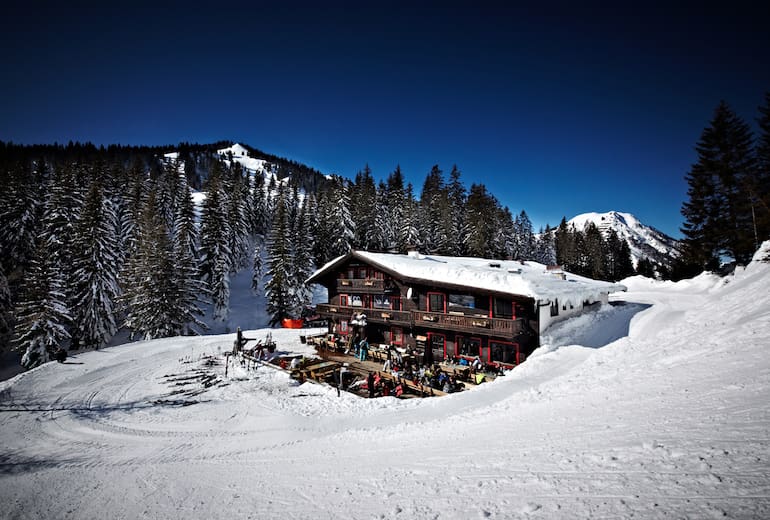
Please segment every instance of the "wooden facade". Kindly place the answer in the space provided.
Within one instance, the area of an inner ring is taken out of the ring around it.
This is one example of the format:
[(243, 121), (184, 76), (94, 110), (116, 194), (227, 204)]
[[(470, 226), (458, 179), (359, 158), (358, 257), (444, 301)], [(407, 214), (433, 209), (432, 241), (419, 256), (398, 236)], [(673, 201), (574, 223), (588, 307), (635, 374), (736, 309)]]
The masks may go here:
[[(421, 357), (438, 361), (449, 358), (465, 358), (470, 360), (477, 356), (487, 364), (509, 368), (523, 361), (537, 347), (539, 342), (537, 305), (533, 298), (489, 291), (458, 283), (444, 284), (410, 278), (407, 274), (395, 272), (369, 262), (353, 252), (315, 274), (309, 281), (323, 285), (328, 289), (328, 303), (317, 305), (317, 314), (329, 320), (329, 329), (349, 338), (354, 334), (365, 335), (370, 343), (392, 344), (409, 349), (415, 349)], [(358, 316), (365, 314), (366, 325), (361, 328)]]

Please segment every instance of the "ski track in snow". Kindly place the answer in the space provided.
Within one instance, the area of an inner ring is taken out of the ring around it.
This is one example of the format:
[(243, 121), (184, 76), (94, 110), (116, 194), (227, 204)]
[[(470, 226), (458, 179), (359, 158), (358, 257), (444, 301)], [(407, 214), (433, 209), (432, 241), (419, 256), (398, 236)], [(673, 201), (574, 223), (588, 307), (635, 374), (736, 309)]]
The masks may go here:
[[(72, 364), (47, 364), (0, 384), (0, 501), (5, 518), (570, 518), (723, 518), (770, 517), (770, 356), (770, 270), (768, 264), (753, 264), (726, 282), (708, 275), (674, 285), (630, 278), (628, 294), (614, 295), (615, 304), (551, 327), (540, 349), (511, 373), (472, 391), (432, 399), (363, 399), (317, 384), (296, 385), (286, 374), (263, 366), (251, 371), (231, 365), (226, 379), (223, 364), (206, 367), (202, 355), (217, 356), (231, 347), (234, 335), (176, 338), (130, 344), (75, 356)], [(308, 352), (297, 336), (308, 331), (273, 330), (280, 351)], [(221, 381), (205, 390), (196, 377), (211, 373)], [(247, 331), (247, 337), (262, 337), (268, 331)], [(170, 394), (179, 388), (198, 395)]]

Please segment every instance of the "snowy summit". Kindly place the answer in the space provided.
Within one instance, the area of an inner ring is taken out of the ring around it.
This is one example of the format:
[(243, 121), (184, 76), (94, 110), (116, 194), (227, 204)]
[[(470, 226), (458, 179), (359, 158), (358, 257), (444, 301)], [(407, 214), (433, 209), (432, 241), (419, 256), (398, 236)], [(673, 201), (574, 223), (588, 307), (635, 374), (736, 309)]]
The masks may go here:
[(614, 211), (604, 213), (591, 212), (578, 215), (569, 220), (567, 224), (573, 224), (577, 230), (584, 230), (589, 223), (594, 223), (604, 235), (611, 229), (615, 231), (620, 238), (628, 242), (634, 266), (643, 258), (651, 259), (660, 264), (667, 265), (681, 254), (678, 241), (658, 230), (641, 222), (633, 214)]

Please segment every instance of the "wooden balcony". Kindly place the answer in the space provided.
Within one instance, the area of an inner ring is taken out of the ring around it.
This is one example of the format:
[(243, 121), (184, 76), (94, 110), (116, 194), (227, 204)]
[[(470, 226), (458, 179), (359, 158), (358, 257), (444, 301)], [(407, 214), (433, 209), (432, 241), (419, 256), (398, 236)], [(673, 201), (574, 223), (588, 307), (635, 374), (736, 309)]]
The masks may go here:
[(316, 310), (322, 317), (334, 319), (348, 319), (355, 313), (365, 313), (369, 323), (392, 324), (396, 326), (416, 326), (429, 329), (444, 330), (473, 334), (492, 335), (506, 337), (512, 337), (523, 330), (523, 319), (509, 319), (469, 316), (418, 311), (398, 311), (347, 306), (337, 306), (326, 304), (318, 304)]
[(472, 333), (502, 335), (500, 336), (510, 337), (521, 332), (523, 325), (523, 320), (519, 319), (515, 320), (509, 319), (482, 317), (477, 317), (420, 311), (413, 311), (414, 321), (415, 326), (421, 326), (421, 327)]
[(384, 280), (380, 279), (337, 279), (336, 284), (338, 293), (383, 293), (385, 289)]
[(316, 310), (320, 316), (335, 319), (348, 319), (355, 313), (364, 313), (367, 317), (367, 322), (384, 324), (391, 323), (397, 326), (411, 326), (412, 320), (412, 314), (408, 311), (396, 311), (385, 309), (364, 308), (356, 306), (338, 306), (326, 304), (317, 304)]

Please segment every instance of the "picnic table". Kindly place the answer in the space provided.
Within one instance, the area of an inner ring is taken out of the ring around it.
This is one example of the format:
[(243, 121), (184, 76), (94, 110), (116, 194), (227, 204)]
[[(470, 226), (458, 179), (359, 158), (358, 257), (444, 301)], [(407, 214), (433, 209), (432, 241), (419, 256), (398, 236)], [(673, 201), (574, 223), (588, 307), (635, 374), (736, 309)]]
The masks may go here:
[(322, 376), (329, 372), (333, 371), (340, 367), (340, 363), (332, 361), (323, 362), (307, 366), (300, 371), (304, 376), (308, 376), (313, 379), (317, 379), (317, 378)]

